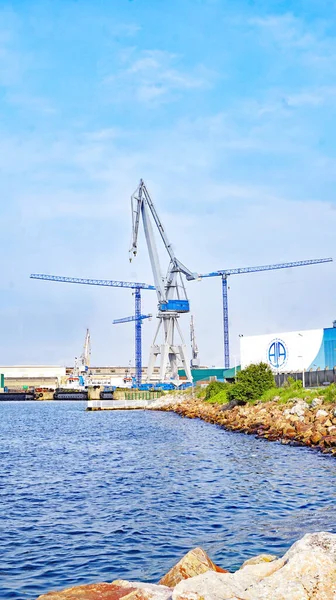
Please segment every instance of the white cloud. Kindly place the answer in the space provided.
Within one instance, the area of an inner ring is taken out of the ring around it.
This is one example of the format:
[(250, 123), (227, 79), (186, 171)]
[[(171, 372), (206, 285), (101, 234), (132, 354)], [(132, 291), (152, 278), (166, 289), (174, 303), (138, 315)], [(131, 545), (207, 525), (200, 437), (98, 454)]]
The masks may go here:
[(202, 89), (211, 85), (213, 74), (200, 65), (189, 71), (178, 67), (179, 60), (177, 56), (168, 52), (153, 50), (140, 51), (136, 48), (128, 48), (121, 53), (121, 61), (122, 65), (118, 73), (105, 78), (105, 83), (109, 85), (114, 99), (123, 100), (127, 97), (130, 101), (135, 98), (140, 102), (149, 103), (160, 100), (160, 102), (170, 100), (179, 92), (196, 89)]

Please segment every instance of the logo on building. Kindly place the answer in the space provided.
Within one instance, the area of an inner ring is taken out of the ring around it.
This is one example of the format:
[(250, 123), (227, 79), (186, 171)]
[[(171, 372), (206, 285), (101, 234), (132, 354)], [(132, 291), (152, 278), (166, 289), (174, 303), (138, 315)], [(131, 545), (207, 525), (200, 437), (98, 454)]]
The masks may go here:
[(269, 346), (267, 355), (268, 361), (271, 367), (278, 369), (284, 366), (287, 360), (287, 356), (288, 352), (285, 344), (282, 340), (278, 339), (274, 339)]

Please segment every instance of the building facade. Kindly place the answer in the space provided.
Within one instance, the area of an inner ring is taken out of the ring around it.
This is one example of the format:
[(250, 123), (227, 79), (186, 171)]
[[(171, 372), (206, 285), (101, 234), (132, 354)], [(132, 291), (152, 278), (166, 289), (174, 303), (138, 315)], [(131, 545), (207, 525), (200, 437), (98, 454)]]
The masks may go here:
[(293, 372), (305, 370), (332, 369), (336, 366), (336, 322), (334, 322), (333, 327), (329, 328), (276, 333), (256, 336), (244, 336), (240, 338), (240, 345), (241, 367), (244, 368), (253, 363), (266, 362), (275, 372)]

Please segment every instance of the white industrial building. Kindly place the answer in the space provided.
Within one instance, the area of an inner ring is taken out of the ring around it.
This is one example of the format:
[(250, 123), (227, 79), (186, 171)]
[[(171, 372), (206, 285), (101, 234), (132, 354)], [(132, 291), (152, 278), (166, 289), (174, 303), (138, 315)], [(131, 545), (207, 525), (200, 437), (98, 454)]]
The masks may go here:
[(13, 388), (25, 386), (32, 387), (41, 386), (39, 387), (57, 388), (65, 381), (66, 375), (66, 368), (59, 366), (0, 366), (0, 373), (4, 374), (5, 382), (5, 386), (9, 388)]
[(334, 322), (334, 326), (330, 328), (274, 333), (252, 336), (244, 336), (240, 337), (240, 346), (241, 368), (245, 368), (250, 364), (265, 362), (270, 365), (273, 370), (279, 372), (292, 372), (305, 370), (332, 369), (336, 366), (336, 322)]

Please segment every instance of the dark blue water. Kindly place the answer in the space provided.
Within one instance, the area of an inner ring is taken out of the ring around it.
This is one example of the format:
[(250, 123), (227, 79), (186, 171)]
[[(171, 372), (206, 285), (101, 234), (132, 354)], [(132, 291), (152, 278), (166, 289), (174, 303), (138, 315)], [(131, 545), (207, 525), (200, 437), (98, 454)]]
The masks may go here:
[(201, 546), (222, 566), (234, 569), (246, 558), (264, 551), (281, 554), (299, 537), (310, 531), (326, 530), (336, 532), (336, 460), (306, 449), (283, 446), (239, 434), (229, 433), (215, 426), (196, 420), (183, 419), (170, 413), (132, 411), (86, 413), (84, 403), (1, 403), (0, 408), (0, 541), (0, 598), (31, 599), (44, 592), (69, 586), (98, 581), (110, 581), (116, 578), (140, 579), (155, 582), (191, 547)]

